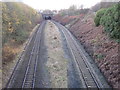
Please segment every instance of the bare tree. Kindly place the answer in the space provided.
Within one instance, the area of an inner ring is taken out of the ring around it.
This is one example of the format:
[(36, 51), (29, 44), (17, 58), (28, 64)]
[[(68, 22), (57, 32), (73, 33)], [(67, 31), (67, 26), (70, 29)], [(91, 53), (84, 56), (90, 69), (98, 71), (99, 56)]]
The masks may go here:
[(80, 9), (83, 9), (84, 5), (82, 4), (80, 7)]
[(77, 8), (77, 6), (75, 5), (73, 5), (69, 7), (69, 10), (74, 10), (74, 12)]

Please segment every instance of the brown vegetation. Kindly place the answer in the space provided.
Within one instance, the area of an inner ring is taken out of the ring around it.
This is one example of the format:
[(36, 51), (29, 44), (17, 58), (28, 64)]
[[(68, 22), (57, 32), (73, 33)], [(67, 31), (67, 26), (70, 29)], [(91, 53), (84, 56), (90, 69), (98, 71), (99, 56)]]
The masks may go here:
[(3, 59), (2, 57), (3, 61), (4, 59), (3, 64), (7, 64), (5, 63), (12, 61), (20, 50), (20, 49), (14, 46), (9, 45), (5, 45), (2, 51), (3, 51), (2, 56), (3, 54)]
[[(89, 54), (94, 60), (97, 64), (101, 71), (105, 76), (108, 82), (112, 87), (117, 88), (118, 88), (120, 80), (119, 62), (119, 51), (118, 53), (119, 44), (115, 41), (117, 40), (110, 39), (110, 38), (104, 30), (103, 26), (99, 25), (101, 26), (96, 27), (94, 21), (95, 14), (91, 13), (86, 14), (88, 15), (83, 15), (83, 17), (79, 17), (79, 20), (75, 23), (72, 25), (71, 25), (69, 29), (72, 34), (80, 41), (86, 50)], [(61, 20), (61, 19), (59, 20), (59, 18), (58, 17), (58, 21), (62, 21)], [(68, 24), (71, 22), (67, 23), (66, 21), (66, 24)], [(68, 18), (70, 18), (69, 15)]]
[(107, 80), (112, 87), (117, 88), (118, 88), (119, 83), (118, 82), (120, 79), (120, 73), (118, 69), (119, 69), (118, 64), (119, 66), (118, 59), (118, 47), (119, 47), (118, 43), (117, 43), (113, 40), (112, 40), (108, 37), (104, 31), (102, 26), (96, 27), (95, 27), (94, 23), (93, 18), (90, 18), (86, 21), (88, 22), (83, 22), (85, 21), (80, 20), (74, 25), (70, 28), (70, 30), (76, 37), (84, 46), (87, 51), (91, 56), (92, 57), (93, 57), (95, 61), (107, 79)]
[(22, 44), (26, 41), (36, 24), (39, 23), (40, 19), (40, 14), (37, 13), (37, 11), (28, 6), (24, 4), (19, 2), (20, 3), (16, 2), (2, 2), (2, 31), (2, 60), (4, 65), (6, 62), (10, 62), (11, 61), (15, 58), (20, 50), (19, 49)]
[(77, 19), (81, 16), (80, 15), (72, 16), (66, 16), (68, 15), (63, 16), (59, 14), (55, 16), (54, 15), (53, 19), (58, 22), (62, 24), (63, 25), (65, 25), (76, 19)]

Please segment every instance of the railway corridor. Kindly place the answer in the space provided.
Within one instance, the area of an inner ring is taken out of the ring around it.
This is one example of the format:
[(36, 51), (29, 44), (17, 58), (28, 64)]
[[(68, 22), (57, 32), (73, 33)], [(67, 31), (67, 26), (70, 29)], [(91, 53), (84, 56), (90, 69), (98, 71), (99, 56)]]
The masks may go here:
[(48, 21), (43, 21), (38, 30), (35, 31), (35, 32), (30, 39), (23, 53), (19, 59), (9, 80), (6, 88), (110, 88), (104, 77), (94, 62), (85, 51), (82, 46), (66, 28), (58, 23), (54, 21), (46, 20)]

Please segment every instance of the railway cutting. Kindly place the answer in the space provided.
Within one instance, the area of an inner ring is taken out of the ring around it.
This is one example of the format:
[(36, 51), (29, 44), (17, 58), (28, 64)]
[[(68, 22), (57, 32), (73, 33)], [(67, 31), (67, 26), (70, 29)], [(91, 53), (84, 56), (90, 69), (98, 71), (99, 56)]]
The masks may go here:
[(29, 42), (26, 47), (24, 51), (20, 57), (7, 84), (5, 88), (93, 88), (102, 89), (109, 88), (110, 90), (110, 87), (103, 75), (95, 63), (86, 52), (83, 47), (71, 33), (62, 25), (57, 22), (50, 20), (49, 21), (50, 17), (45, 17), (46, 20), (42, 22), (38, 29), (35, 32), (29, 40)]

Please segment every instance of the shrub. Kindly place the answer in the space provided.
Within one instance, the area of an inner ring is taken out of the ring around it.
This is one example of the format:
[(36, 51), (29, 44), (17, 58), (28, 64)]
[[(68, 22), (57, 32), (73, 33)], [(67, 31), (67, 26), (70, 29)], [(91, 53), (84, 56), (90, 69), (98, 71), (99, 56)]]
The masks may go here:
[(2, 2), (2, 19), (3, 21), (2, 26), (3, 24), (2, 31), (2, 37), (3, 35), (2, 42), (3, 46), (6, 43), (10, 43), (11, 40), (13, 40), (16, 42), (13, 44), (22, 44), (29, 35), (29, 34), (32, 30), (32, 29), (37, 23), (38, 22), (40, 21), (40, 14), (37, 13), (37, 11), (28, 6), (24, 4), (19, 2), (20, 3), (16, 2)]
[(3, 44), (2, 51), (2, 57), (3, 63), (11, 61), (14, 59), (15, 59), (17, 53), (19, 53), (19, 50), (18, 50), (21, 44), (22, 45), (24, 43), (29, 36), (30, 33), (35, 25), (40, 21), (40, 17), (41, 15), (37, 13), (37, 11), (30, 7), (22, 3), (18, 2), (2, 2), (2, 46)]
[(102, 25), (103, 27), (104, 25), (104, 30), (108, 33), (110, 37), (117, 40), (118, 41), (120, 41), (120, 3), (119, 3), (115, 5), (114, 5), (111, 7), (106, 9), (102, 9), (98, 11), (94, 20), (96, 26)]
[(100, 20), (101, 18), (104, 14), (106, 10), (107, 9), (100, 9), (97, 13), (95, 18), (94, 21), (96, 26), (99, 26), (100, 24)]
[(120, 16), (119, 12), (120, 8), (120, 4), (116, 4), (118, 5), (115, 5), (107, 9), (103, 16), (102, 16), (100, 20), (100, 24), (104, 26), (104, 29), (107, 33), (108, 31), (108, 35), (109, 34), (111, 38), (118, 39), (120, 39), (120, 21), (119, 14)]
[(11, 47), (7, 46), (9, 45), (4, 45), (3, 49), (2, 50), (2, 59), (3, 59), (2, 63), (4, 64), (6, 61), (9, 62), (14, 59), (16, 54), (15, 50)]
[(18, 30), (14, 33), (12, 33), (12, 36), (11, 36), (14, 41), (15, 39), (16, 44), (23, 44), (28, 37), (28, 35), (29, 35), (27, 31), (19, 30)]

